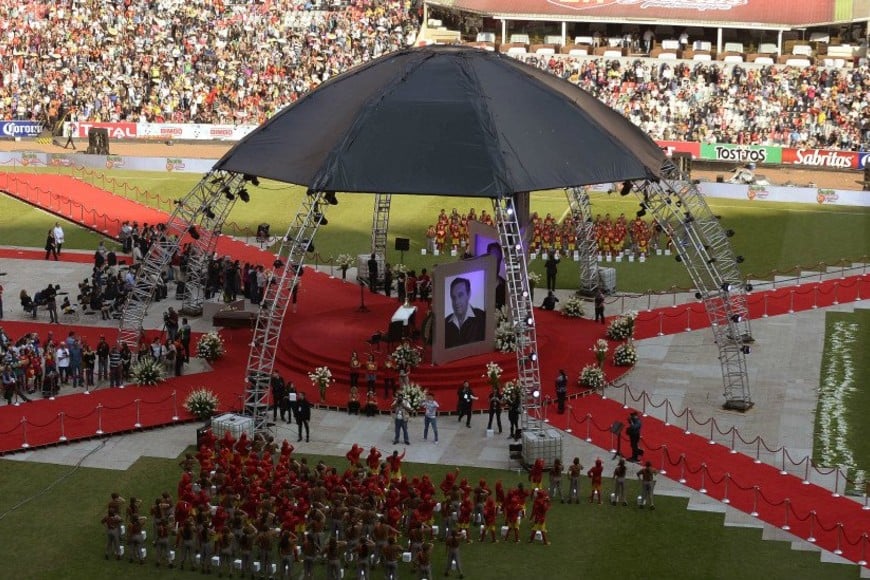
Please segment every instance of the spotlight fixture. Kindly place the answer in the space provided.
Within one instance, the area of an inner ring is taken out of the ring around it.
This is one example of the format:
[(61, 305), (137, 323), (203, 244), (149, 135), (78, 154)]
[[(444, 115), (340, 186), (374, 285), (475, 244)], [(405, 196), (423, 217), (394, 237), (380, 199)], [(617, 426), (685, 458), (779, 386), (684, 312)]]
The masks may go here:
[(245, 182), (250, 182), (251, 184), (255, 186), (259, 186), (260, 184), (258, 177), (259, 176), (248, 174), (244, 174), (243, 178)]
[(751, 349), (750, 346), (747, 345), (743, 345), (741, 349), (741, 352), (745, 355), (747, 355), (751, 353)]
[(693, 217), (691, 213), (687, 213), (685, 214), (684, 223), (687, 224), (692, 223), (694, 220), (694, 215)]
[(754, 288), (752, 284), (748, 283), (744, 286), (746, 292), (752, 292)]
[(695, 297), (697, 300), (701, 300), (703, 296), (702, 296), (701, 292), (697, 292), (695, 293)]
[(627, 196), (631, 192), (633, 185), (631, 181), (624, 181), (619, 192), (621, 196)]
[(191, 225), (188, 229), (188, 232), (192, 239), (196, 240), (200, 240), (200, 235), (195, 226)]
[(735, 231), (732, 229), (728, 229), (725, 231), (725, 235), (729, 238), (733, 237), (735, 235)]
[(722, 215), (718, 214), (714, 214), (714, 218), (719, 221), (721, 221), (722, 217)]
[(646, 215), (646, 211), (645, 209), (641, 209), (635, 213), (638, 218), (641, 218), (645, 216)]
[(313, 214), (313, 218), (315, 222), (316, 223), (323, 226), (328, 225), (328, 221), (326, 217), (321, 213), (318, 211)]
[(529, 355), (529, 360), (533, 361), (533, 362), (538, 360), (538, 356), (536, 352), (531, 352)]
[(533, 398), (537, 399), (540, 398), (540, 390), (536, 389), (535, 388), (532, 393)]
[(328, 204), (333, 205), (338, 205), (338, 201), (336, 197), (336, 193), (333, 191), (324, 191), (324, 198)]
[(730, 317), (730, 318), (732, 322), (737, 323), (742, 322), (743, 318), (740, 314), (735, 314)]
[(239, 190), (238, 195), (241, 200), (245, 203), (248, 203), (250, 200), (250, 196), (248, 192), (245, 188), (243, 188)]
[(716, 262), (717, 260), (717, 258), (716, 257), (712, 257), (707, 260), (708, 265), (709, 264), (712, 264)]
[(308, 253), (313, 253), (314, 251), (314, 246), (312, 242), (308, 239), (301, 239), (300, 243), (305, 249)]
[(745, 259), (742, 255), (738, 255), (735, 259), (738, 264), (742, 263), (746, 260)]
[(675, 260), (678, 262), (682, 262), (682, 257), (678, 254), (675, 256)]
[(204, 215), (208, 218), (211, 219), (215, 219), (216, 215), (210, 207), (206, 207), (203, 211)]
[(231, 188), (227, 185), (225, 185), (222, 189), (222, 191), (226, 197), (227, 199), (231, 201), (235, 199), (235, 195), (232, 193)]
[(526, 322), (528, 326), (533, 326), (534, 324), (534, 320), (531, 316), (526, 319)]
[(726, 292), (730, 292), (733, 288), (732, 284), (728, 283), (729, 282), (724, 282), (721, 286), (722, 291)]
[(675, 203), (675, 204), (677, 207), (681, 207), (682, 205), (682, 201), (679, 199), (677, 199)]
[(508, 207), (506, 210), (506, 212), (508, 216), (512, 216), (514, 212), (513, 208), (512, 207)]
[(182, 206), (184, 205), (184, 201), (180, 199), (175, 199), (173, 202), (174, 204), (178, 206)]
[(276, 259), (273, 263), (273, 268), (275, 269), (279, 269), (283, 267), (284, 266), (284, 262), (280, 259)]

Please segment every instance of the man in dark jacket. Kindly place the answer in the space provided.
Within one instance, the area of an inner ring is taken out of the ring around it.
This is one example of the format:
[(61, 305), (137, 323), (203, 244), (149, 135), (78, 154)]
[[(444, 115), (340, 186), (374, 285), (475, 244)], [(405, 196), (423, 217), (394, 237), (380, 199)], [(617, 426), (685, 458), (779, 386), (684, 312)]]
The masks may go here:
[(309, 423), (311, 416), (311, 405), (303, 392), (298, 393), (295, 408), (295, 417), (298, 429), (298, 437), (297, 441), (301, 442), (303, 429), (305, 432), (305, 441), (309, 442)]

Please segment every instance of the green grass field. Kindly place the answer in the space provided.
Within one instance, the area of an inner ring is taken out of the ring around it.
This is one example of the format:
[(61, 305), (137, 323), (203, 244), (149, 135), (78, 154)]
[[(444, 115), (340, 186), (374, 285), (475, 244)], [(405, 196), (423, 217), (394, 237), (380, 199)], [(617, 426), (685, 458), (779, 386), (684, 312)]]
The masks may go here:
[(849, 487), (858, 493), (864, 493), (863, 483), (868, 481), (867, 474), (870, 469), (870, 427), (866, 419), (870, 404), (870, 392), (865, 388), (870, 380), (870, 359), (867, 355), (867, 346), (870, 342), (870, 310), (856, 310), (852, 312), (827, 312), (826, 317), (826, 335), (822, 361), (818, 407), (815, 423), (814, 460), (824, 466), (841, 465), (852, 483)]
[[(745, 257), (743, 270), (747, 278), (769, 278), (773, 272), (793, 272), (797, 265), (812, 266), (819, 263), (838, 264), (844, 259), (857, 260), (870, 253), (870, 208), (842, 207), (710, 199), (712, 212), (722, 216), (722, 226), (736, 230), (732, 241), (736, 253)], [(485, 200), (431, 196), (393, 196), (391, 209), (388, 262), (400, 262), (400, 253), (391, 249), (394, 237), (411, 238), (411, 251), (404, 254), (405, 265), (418, 269), (456, 258), (421, 256), (420, 250), (425, 244), (424, 231), (435, 220), (440, 209), (467, 211), (470, 207), (491, 209)], [(317, 257), (310, 258), (325, 262), (340, 253), (366, 253), (370, 245), (373, 196), (360, 194), (339, 194), (340, 205), (328, 209), (329, 225), (322, 228), (315, 242)], [(300, 205), (303, 188), (264, 180), (259, 188), (251, 188), (250, 204), (236, 203), (224, 232), (234, 234), (233, 224), (252, 233), (261, 222), (271, 223), (272, 234), (284, 232)], [(686, 269), (671, 257), (655, 256), (644, 264), (626, 262), (616, 265), (619, 290), (633, 292), (692, 287)], [(4, 244), (43, 246), (45, 232), (55, 218), (7, 199), (0, 200), (0, 229)], [(116, 191), (135, 198), (132, 187), (120, 187), (125, 183), (170, 199), (180, 198), (196, 185), (200, 175), (177, 173), (154, 173), (114, 170), (106, 175), (115, 180)], [(638, 207), (635, 199), (606, 194), (592, 194), (595, 213), (632, 216)], [(532, 198), (532, 210), (544, 215), (564, 216), (568, 207), (564, 191), (535, 192)], [(578, 273), (572, 262), (562, 261), (558, 280), (559, 287), (569, 288), (578, 285)], [(94, 248), (92, 238), (67, 239), (67, 247)], [(532, 269), (543, 274), (543, 261), (532, 262)], [(105, 180), (95, 179), (96, 184), (106, 184)], [(70, 169), (51, 169), (66, 172)]]
[[(817, 553), (793, 552), (786, 543), (761, 541), (761, 530), (723, 527), (721, 515), (686, 511), (686, 500), (658, 497), (655, 512), (629, 507), (602, 505), (554, 505), (548, 517), (552, 546), (506, 543), (465, 545), (461, 551), (466, 578), (484, 580), (510, 578), (588, 578), (699, 579), (762, 578), (777, 580), (855, 578), (855, 567), (820, 563)], [(193, 578), (200, 573), (157, 570), (150, 561), (146, 566), (103, 560), (104, 536), (100, 523), (110, 491), (119, 491), (125, 498), (141, 497), (146, 508), (165, 489), (174, 495), (180, 471), (177, 460), (143, 458), (124, 472), (0, 460), (0, 557), (6, 578), (33, 579), (164, 578)], [(485, 477), (491, 484), (501, 478), (506, 487), (521, 480), (515, 472), (462, 468), (462, 476), (474, 481)], [(407, 464), (402, 468), (410, 475), (428, 472), (437, 483), (451, 466), (426, 466)], [(433, 572), (443, 574), (445, 555), (442, 543), (435, 550)], [(400, 578), (412, 578), (408, 565), (400, 565)], [(629, 498), (638, 494), (638, 485), (629, 483)], [(343, 459), (323, 458), (327, 462), (341, 467)], [(315, 578), (326, 578), (323, 566), (317, 569)], [(529, 528), (525, 521), (521, 530), (527, 536)], [(321, 458), (309, 457), (310, 464)]]

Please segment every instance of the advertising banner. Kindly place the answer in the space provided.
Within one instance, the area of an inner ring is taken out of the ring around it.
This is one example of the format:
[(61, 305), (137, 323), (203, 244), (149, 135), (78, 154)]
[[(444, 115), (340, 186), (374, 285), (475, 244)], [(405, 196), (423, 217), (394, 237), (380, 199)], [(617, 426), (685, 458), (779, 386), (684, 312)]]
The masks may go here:
[(687, 153), (691, 154), (693, 159), (698, 159), (701, 155), (701, 144), (697, 142), (665, 141), (657, 141), (658, 146), (670, 157), (674, 153)]
[(782, 160), (783, 164), (798, 165), (808, 167), (843, 169), (859, 169), (859, 154), (854, 152), (812, 149), (800, 149), (784, 148), (782, 151)]
[(109, 139), (130, 139), (138, 137), (138, 128), (136, 123), (126, 122), (109, 123), (89, 122), (74, 122), (70, 123), (72, 135), (77, 138), (87, 138), (89, 132), (91, 128), (104, 128), (108, 130)]
[(701, 158), (706, 160), (734, 162), (739, 163), (776, 164), (782, 163), (782, 150), (778, 147), (747, 145), (723, 144), (701, 144)]
[(43, 125), (39, 122), (31, 121), (4, 120), (0, 122), (0, 137), (22, 137), (22, 138), (39, 136), (43, 129)]
[(139, 123), (138, 128), (138, 138), (166, 140), (170, 139), (187, 140), (207, 140), (238, 141), (255, 129), (257, 125), (217, 125), (205, 124)]

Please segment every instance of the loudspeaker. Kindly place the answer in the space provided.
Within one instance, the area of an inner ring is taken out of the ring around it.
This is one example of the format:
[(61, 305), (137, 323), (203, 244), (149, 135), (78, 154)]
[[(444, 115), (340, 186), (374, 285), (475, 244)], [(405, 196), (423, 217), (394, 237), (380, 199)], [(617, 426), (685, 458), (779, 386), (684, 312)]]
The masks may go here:
[(410, 238), (395, 238), (395, 251), (410, 251)]
[(88, 146), (86, 153), (90, 154), (105, 155), (109, 155), (109, 141), (108, 130), (105, 128), (91, 128), (88, 133)]
[(674, 152), (672, 155), (672, 159), (676, 165), (687, 178), (691, 178), (692, 166), (692, 157), (691, 153), (681, 152)]
[(716, 183), (724, 183), (725, 181), (725, 180), (723, 175), (717, 175), (716, 178)]
[(863, 191), (870, 191), (870, 158), (869, 156), (865, 162), (864, 172), (864, 176)]

